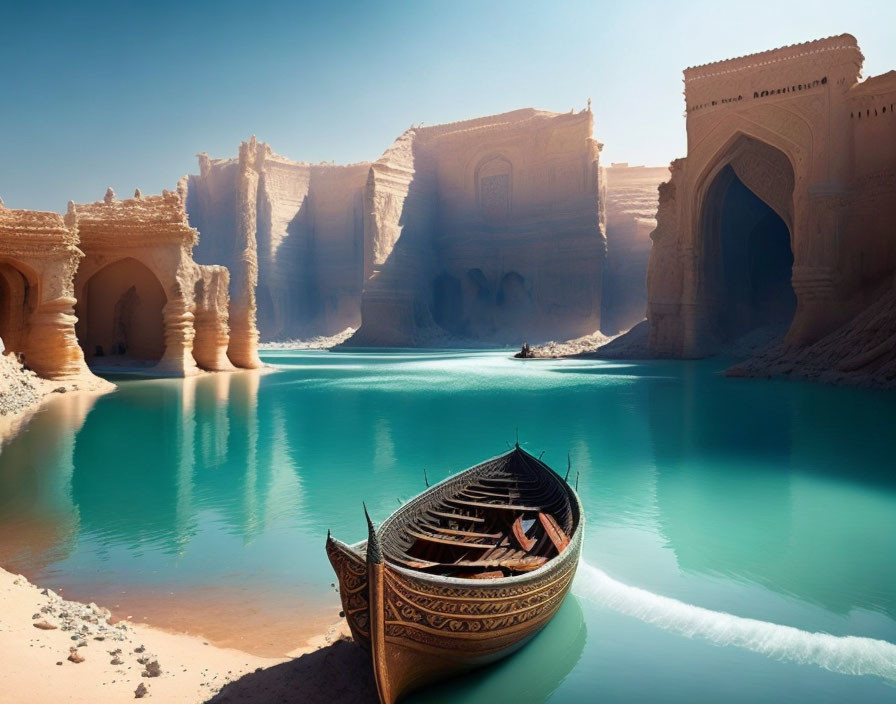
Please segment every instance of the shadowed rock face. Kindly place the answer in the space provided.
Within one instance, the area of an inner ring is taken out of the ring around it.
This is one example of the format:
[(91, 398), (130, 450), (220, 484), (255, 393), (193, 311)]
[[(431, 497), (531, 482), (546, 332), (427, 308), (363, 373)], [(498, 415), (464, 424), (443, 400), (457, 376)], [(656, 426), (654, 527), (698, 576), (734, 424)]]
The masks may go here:
[[(363, 281), (363, 197), (370, 164), (343, 166), (295, 162), (274, 153), (268, 145), (252, 140), (240, 146), (241, 159), (214, 160), (200, 154), (200, 174), (188, 177), (186, 206), (191, 222), (203, 233), (194, 254), (201, 264), (224, 264), (231, 270), (231, 301), (240, 302), (256, 316), (261, 337), (268, 341), (334, 334), (360, 324), (360, 300)], [(240, 280), (234, 274), (248, 267), (252, 269)]]
[[(277, 155), (264, 143), (245, 142), (240, 151), (253, 153), (252, 159), (212, 160), (200, 155), (200, 174), (187, 179), (187, 209), (191, 223), (201, 231), (196, 261), (228, 265), (233, 279), (246, 261), (257, 261), (257, 314), (262, 339), (271, 340), (334, 334), (348, 327), (360, 328), (348, 344), (412, 346), (453, 340), (492, 343), (575, 337), (593, 332), (600, 327), (601, 281), (605, 248), (597, 141), (592, 138), (592, 112), (559, 114), (528, 109), (441, 126), (409, 129), (375, 163), (340, 166), (293, 162)], [(246, 247), (246, 222), (253, 222), (255, 245)], [(244, 187), (246, 170), (256, 175), (254, 193)], [(231, 285), (232, 302), (253, 296)]]

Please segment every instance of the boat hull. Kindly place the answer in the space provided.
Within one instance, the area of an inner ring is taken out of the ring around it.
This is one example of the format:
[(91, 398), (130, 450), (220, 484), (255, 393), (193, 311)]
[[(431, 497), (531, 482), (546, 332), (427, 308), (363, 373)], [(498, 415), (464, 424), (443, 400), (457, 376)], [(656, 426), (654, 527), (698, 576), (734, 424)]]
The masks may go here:
[[(368, 515), (368, 541), (350, 546), (328, 536), (326, 550), (338, 580), (343, 609), (354, 639), (370, 652), (380, 700), (384, 704), (392, 704), (411, 691), (438, 680), (499, 660), (520, 648), (549, 622), (561, 605), (574, 578), (582, 547), (585, 520), (577, 492), (551, 469), (518, 447), (436, 484), (402, 506), (376, 530)], [(456, 552), (436, 555), (430, 547), (418, 554), (415, 539), (442, 550), (445, 545)], [(485, 557), (469, 559), (464, 551)], [(528, 525), (523, 525), (521, 515), (529, 515)], [(435, 518), (448, 519), (437, 524)]]
[(337, 577), (343, 612), (355, 642), (366, 650), (370, 650), (370, 624), (368, 574), (368, 567), (366, 563), (366, 542), (350, 546), (328, 535), (326, 546), (327, 555)]
[(371, 603), (382, 603), (383, 609), (374, 609), (370, 625), (373, 662), (381, 702), (391, 704), (410, 692), (432, 682), (485, 665), (505, 657), (521, 647), (548, 623), (562, 604), (574, 577), (581, 549), (581, 532), (577, 532), (576, 541), (546, 568), (525, 576), (479, 583), (467, 579), (463, 585), (427, 578), (389, 564), (371, 565), (370, 584)]

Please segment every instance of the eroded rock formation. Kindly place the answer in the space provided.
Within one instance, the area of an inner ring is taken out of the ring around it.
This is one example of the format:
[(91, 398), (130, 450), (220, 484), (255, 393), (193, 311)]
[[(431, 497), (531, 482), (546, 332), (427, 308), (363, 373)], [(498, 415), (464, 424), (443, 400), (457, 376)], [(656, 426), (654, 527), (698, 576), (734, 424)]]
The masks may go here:
[[(198, 373), (200, 367), (209, 370), (231, 370), (235, 365), (226, 357), (229, 343), (228, 296), (229, 273), (224, 266), (198, 266), (190, 255), (198, 234), (187, 222), (182, 193), (164, 191), (162, 195), (144, 196), (138, 190), (132, 199), (118, 200), (110, 188), (101, 202), (76, 205), (70, 202), (65, 217), (53, 213), (5, 209), (0, 200), (0, 334), (4, 353), (14, 353), (29, 368), (42, 377), (65, 382), (64, 386), (97, 389), (109, 386), (91, 374), (85, 360), (102, 367), (151, 367), (154, 374), (184, 376)], [(253, 352), (257, 333), (249, 336)]]
[(435, 127), (408, 129), (375, 163), (341, 166), (292, 162), (253, 139), (241, 145), (239, 159), (213, 160), (200, 154), (200, 174), (184, 180), (189, 221), (203, 233), (196, 254), (198, 261), (228, 265), (231, 271), (231, 331), (253, 306), (252, 280), (257, 270), (257, 308), (261, 335), (268, 340), (335, 334), (348, 327), (360, 327), (351, 345), (418, 345), (443, 340), (511, 343), (593, 333), (600, 325), (601, 273), (605, 251), (598, 160), (600, 145), (594, 140), (592, 111), (560, 114), (529, 109)]
[(882, 285), (870, 305), (845, 324), (814, 343), (804, 347), (778, 343), (762, 351), (754, 357), (729, 369), (728, 376), (780, 376), (834, 383), (848, 383), (853, 385), (896, 388), (896, 276)]
[(17, 353), (27, 366), (43, 377), (60, 380), (74, 380), (89, 374), (75, 334), (73, 275), (83, 254), (79, 249), (76, 231), (57, 213), (6, 209), (0, 200), (0, 337), (3, 341), (3, 353)]
[[(673, 163), (671, 179), (661, 187), (657, 226), (649, 264), (648, 287), (649, 346), (653, 355), (681, 357), (705, 356), (756, 328), (781, 326), (786, 332), (786, 350), (812, 349), (823, 337), (832, 345), (859, 345), (859, 338), (830, 334), (861, 315), (896, 268), (896, 98), (896, 71), (859, 82), (863, 57), (853, 36), (843, 35), (685, 70), (688, 156)], [(824, 358), (832, 360), (848, 356), (834, 352), (825, 345)], [(860, 357), (863, 350), (852, 348), (848, 355)], [(868, 335), (869, 345), (882, 342)]]
[(200, 368), (212, 371), (228, 371), (234, 368), (227, 355), (230, 339), (229, 314), (229, 272), (225, 266), (202, 265), (197, 267), (197, 274), (194, 286), (194, 326), (193, 357)]
[(595, 332), (600, 326), (601, 275), (606, 246), (603, 229), (599, 157), (600, 146), (593, 137), (592, 111), (562, 114), (527, 109), (490, 117), (426, 128), (414, 128), (403, 134), (371, 169), (367, 193), (368, 227), (364, 235), (371, 249), (369, 276), (362, 299), (362, 325), (350, 344), (417, 345), (441, 339), (515, 344), (527, 340), (565, 339)]
[[(240, 145), (238, 159), (211, 159), (203, 154), (199, 156), (200, 174), (185, 179), (187, 209), (192, 224), (203, 234), (194, 255), (200, 263), (225, 265), (231, 270), (231, 329), (235, 340), (239, 325), (253, 331), (255, 315), (264, 338), (272, 340), (334, 334), (359, 324), (364, 261), (362, 204), (369, 164), (341, 166), (295, 162), (274, 153), (270, 147), (254, 138)], [(258, 358), (253, 347), (240, 352), (244, 361)]]
[(614, 164), (605, 169), (606, 203), (607, 262), (604, 270), (601, 319), (601, 331), (610, 335), (627, 330), (645, 318), (647, 301), (647, 266), (652, 242), (649, 235), (656, 227), (656, 213), (658, 205), (658, 185), (669, 178), (669, 167), (649, 167)]

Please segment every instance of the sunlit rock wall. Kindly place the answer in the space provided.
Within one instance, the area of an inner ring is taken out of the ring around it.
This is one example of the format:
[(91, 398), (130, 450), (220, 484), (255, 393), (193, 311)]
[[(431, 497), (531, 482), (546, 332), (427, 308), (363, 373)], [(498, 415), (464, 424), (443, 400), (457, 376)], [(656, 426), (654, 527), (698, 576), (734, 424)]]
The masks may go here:
[(160, 195), (143, 195), (137, 192), (134, 198), (118, 200), (110, 188), (103, 200), (84, 204), (70, 204), (67, 216), (77, 228), (79, 245), (85, 255), (78, 268), (74, 281), (78, 338), (88, 360), (98, 365), (119, 358), (153, 363), (156, 372), (182, 377), (199, 372), (192, 354), (194, 337), (194, 289), (199, 270), (191, 256), (197, 233), (188, 224), (180, 194), (166, 190)]
[(362, 327), (348, 344), (407, 345), (465, 341), (515, 344), (525, 340), (575, 337), (596, 331), (600, 325), (601, 275), (605, 252), (598, 157), (600, 146), (593, 138), (593, 117), (590, 110), (562, 114), (526, 109), (500, 115), (427, 128), (413, 128), (400, 137), (371, 170), (366, 198), (369, 279), (362, 298)]
[(627, 330), (645, 318), (647, 299), (647, 266), (651, 245), (650, 233), (655, 227), (658, 202), (658, 185), (669, 178), (669, 168), (620, 165), (605, 168), (607, 257), (603, 281), (601, 329), (607, 335)]
[(83, 255), (78, 248), (77, 230), (73, 222), (56, 213), (24, 210), (6, 209), (0, 199), (0, 339), (0, 352), (18, 354), (27, 366), (46, 378), (71, 381), (90, 377), (75, 331), (73, 276)]
[[(199, 156), (200, 173), (186, 178), (186, 201), (190, 222), (201, 231), (200, 242), (195, 255), (200, 263), (225, 264), (232, 273), (231, 294), (232, 305), (248, 295), (238, 289), (239, 281), (235, 274), (255, 257), (257, 283), (254, 292), (257, 321), (262, 339), (270, 340), (332, 334), (359, 325), (364, 262), (362, 205), (369, 164), (342, 165), (297, 163), (274, 153), (270, 147), (253, 139), (240, 145), (241, 159), (211, 159), (204, 155)], [(255, 228), (249, 237), (246, 231)]]
[(231, 347), (241, 319), (256, 316), (262, 339), (279, 340), (332, 334), (361, 326), (349, 345), (418, 345), (446, 341), (505, 343), (580, 336), (600, 327), (601, 276), (605, 252), (598, 162), (599, 144), (594, 140), (591, 110), (561, 114), (529, 109), (441, 126), (409, 128), (375, 163), (343, 166), (295, 162), (274, 153), (268, 145), (251, 140), (240, 145), (240, 159), (215, 160), (199, 156), (200, 173), (182, 182), (190, 223), (202, 233), (194, 256), (203, 264), (225, 264), (231, 271)]

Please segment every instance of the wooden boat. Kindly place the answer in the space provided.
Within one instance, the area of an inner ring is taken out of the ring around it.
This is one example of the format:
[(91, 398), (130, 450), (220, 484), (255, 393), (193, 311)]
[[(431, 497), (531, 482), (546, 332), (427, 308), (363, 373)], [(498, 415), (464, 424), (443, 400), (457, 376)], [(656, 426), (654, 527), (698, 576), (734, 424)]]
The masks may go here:
[(368, 515), (368, 540), (350, 546), (327, 535), (326, 551), (337, 576), (344, 612), (355, 641), (370, 651), (380, 702), (389, 704), (427, 683), (501, 659), (526, 643), (555, 615), (569, 587), (580, 557), (584, 517), (576, 492), (552, 469), (517, 445), (509, 451), (440, 482), (405, 504), (375, 529)]

